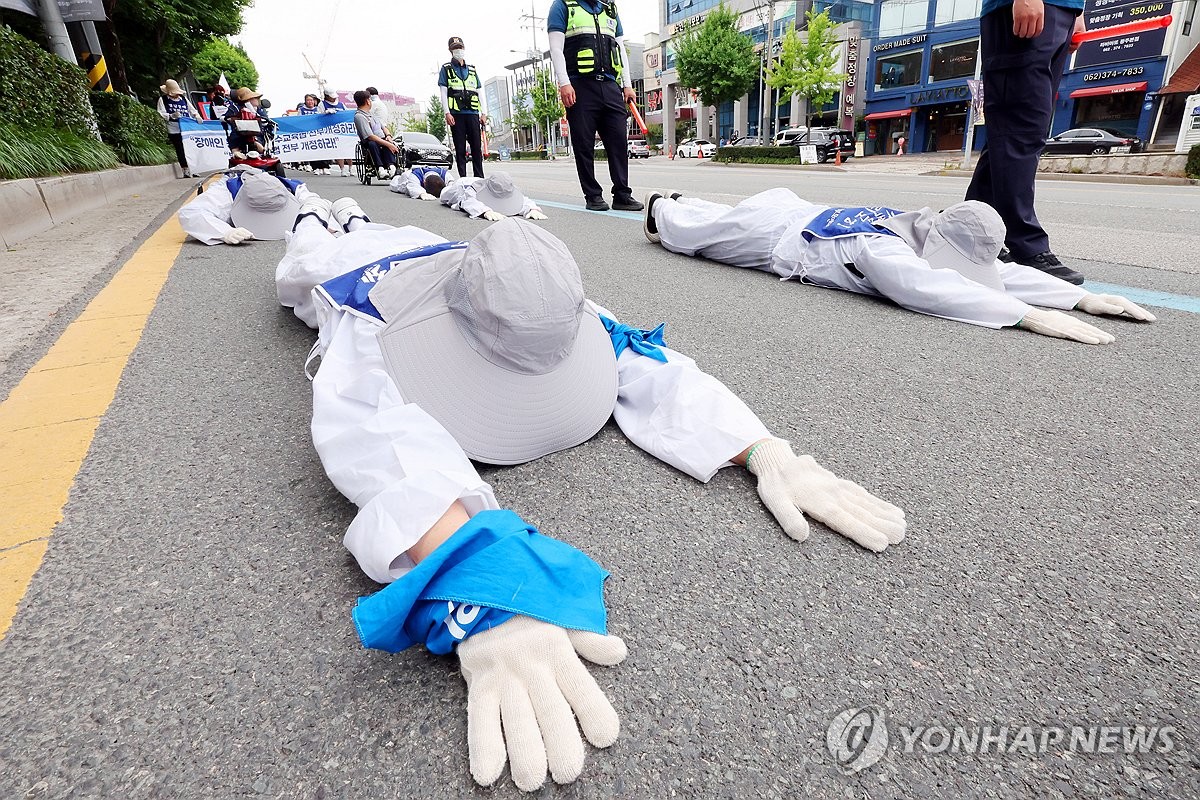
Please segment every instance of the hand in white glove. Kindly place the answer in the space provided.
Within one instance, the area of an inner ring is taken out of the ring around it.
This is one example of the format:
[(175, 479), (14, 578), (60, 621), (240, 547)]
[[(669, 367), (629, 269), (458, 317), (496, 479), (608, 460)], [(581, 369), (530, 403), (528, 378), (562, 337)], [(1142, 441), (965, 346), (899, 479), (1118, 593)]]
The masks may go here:
[(488, 210), (481, 214), (481, 218), (491, 222), (495, 222), (504, 219), (504, 216), (492, 210)]
[(1054, 337), (1073, 340), (1088, 344), (1110, 344), (1116, 339), (1111, 334), (1059, 311), (1036, 308), (1032, 308), (1017, 325), (1038, 334)]
[(609, 667), (621, 662), (628, 652), (623, 641), (617, 637), (566, 629), (519, 615), (490, 630), (472, 636), (457, 646), (461, 669), (468, 687), (468, 738), (471, 774), (484, 787), (497, 781), (508, 761), (515, 784), (524, 791), (533, 791), (544, 783), (547, 769), (558, 784), (571, 783), (581, 774), (585, 753), (575, 718), (590, 743), (599, 748), (611, 746), (619, 736), (620, 724), (615, 709), (578, 657)]
[(810, 455), (796, 456), (788, 443), (774, 438), (752, 448), (746, 467), (758, 477), (758, 494), (787, 534), (796, 541), (804, 541), (811, 533), (804, 512), (860, 545), (876, 552), (882, 551), (889, 545), (898, 543), (905, 537), (906, 523), (904, 512), (900, 508), (872, 495), (856, 483), (843, 479), (821, 466)]
[(526, 216), (527, 219), (532, 220), (539, 221), (548, 219), (548, 217), (538, 209), (532, 209)]
[(1141, 321), (1156, 321), (1156, 316), (1126, 298), (1118, 295), (1096, 294), (1088, 293), (1076, 304), (1075, 308), (1093, 315), (1127, 316), (1133, 319)]
[(249, 240), (253, 239), (253, 234), (250, 230), (240, 227), (235, 227), (230, 230), (224, 235), (223, 240), (226, 244), (233, 245), (237, 245)]
[(434, 201), (438, 199), (436, 196), (428, 192), (422, 192), (418, 197), (419, 200), (428, 201)]

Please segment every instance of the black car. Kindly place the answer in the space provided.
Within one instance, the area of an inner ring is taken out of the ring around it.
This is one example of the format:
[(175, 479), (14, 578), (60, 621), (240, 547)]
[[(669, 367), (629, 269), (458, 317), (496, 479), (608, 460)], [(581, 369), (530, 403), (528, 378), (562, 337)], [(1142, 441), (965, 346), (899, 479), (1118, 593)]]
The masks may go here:
[(1141, 139), (1114, 129), (1104, 128), (1079, 128), (1068, 130), (1047, 140), (1043, 155), (1099, 155), (1113, 153), (1139, 153), (1145, 148)]
[(400, 161), (404, 169), (419, 165), (449, 167), (453, 162), (453, 156), (452, 151), (430, 134), (419, 132), (405, 131), (397, 134), (395, 138), (400, 149)]
[(854, 157), (855, 152), (855, 143), (853, 133), (848, 130), (832, 128), (811, 128), (802, 133), (791, 143), (799, 147), (810, 145), (816, 145), (818, 163), (825, 163), (834, 160), (839, 149), (844, 160)]

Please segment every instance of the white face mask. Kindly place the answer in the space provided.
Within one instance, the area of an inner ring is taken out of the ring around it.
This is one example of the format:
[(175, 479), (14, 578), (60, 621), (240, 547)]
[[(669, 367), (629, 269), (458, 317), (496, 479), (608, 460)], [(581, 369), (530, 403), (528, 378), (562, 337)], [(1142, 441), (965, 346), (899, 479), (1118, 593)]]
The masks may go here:
[(465, 63), (465, 49), (457, 49), (450, 52), (453, 58), (461, 62)]

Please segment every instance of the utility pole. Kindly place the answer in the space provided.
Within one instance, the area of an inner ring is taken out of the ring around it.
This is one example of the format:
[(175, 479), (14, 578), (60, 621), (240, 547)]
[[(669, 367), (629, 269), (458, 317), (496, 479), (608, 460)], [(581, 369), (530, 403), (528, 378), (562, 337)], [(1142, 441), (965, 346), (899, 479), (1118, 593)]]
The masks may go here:
[[(972, 92), (969, 103), (964, 140), (964, 153), (962, 165), (963, 170), (971, 169), (974, 141), (975, 117), (975, 111), (977, 100), (974, 92)], [(981, 71), (982, 54), (981, 43), (976, 55), (976, 60), (973, 86), (982, 92)]]
[(76, 58), (67, 29), (58, 6), (56, 0), (37, 0), (39, 17), (46, 35), (48, 43), (53, 53), (69, 63), (76, 64)]
[(768, 109), (772, 96), (771, 90), (766, 80), (767, 66), (773, 58), (774, 43), (773, 39), (774, 19), (774, 0), (767, 0), (768, 14), (767, 39), (765, 45), (763, 75), (763, 95), (760, 104), (760, 135), (764, 145), (769, 145), (771, 133), (769, 126), (772, 115)]
[[(542, 72), (542, 53), (537, 44), (537, 34), (539, 23), (545, 23), (547, 19), (536, 15), (536, 5), (531, 1), (531, 11), (527, 14), (523, 14), (518, 18), (522, 20), (522, 27), (531, 30), (532, 47), (528, 54), (533, 68), (537, 72)], [(545, 134), (548, 160), (555, 160), (553, 139), (550, 120), (547, 118)], [(538, 82), (540, 86), (539, 91), (545, 93), (547, 89), (544, 74), (542, 80)]]

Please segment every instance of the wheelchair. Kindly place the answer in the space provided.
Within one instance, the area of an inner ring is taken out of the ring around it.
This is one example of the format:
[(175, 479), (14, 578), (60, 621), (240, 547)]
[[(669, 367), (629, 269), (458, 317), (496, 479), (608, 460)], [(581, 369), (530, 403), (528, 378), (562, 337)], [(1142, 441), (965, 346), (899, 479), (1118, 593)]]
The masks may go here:
[[(378, 171), (382, 165), (377, 163), (370, 148), (366, 146), (361, 139), (356, 145), (354, 158), (352, 163), (354, 174), (361, 184), (368, 186), (378, 177)], [(395, 167), (398, 174), (403, 168), (402, 152), (395, 155)]]

